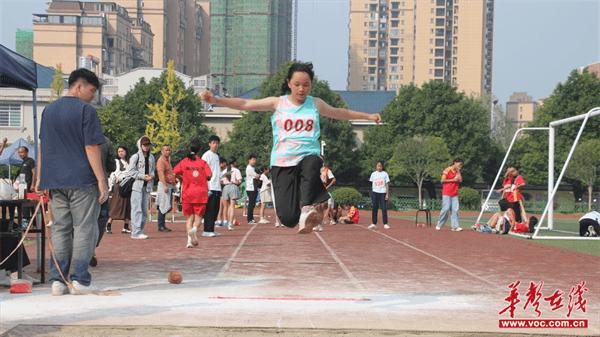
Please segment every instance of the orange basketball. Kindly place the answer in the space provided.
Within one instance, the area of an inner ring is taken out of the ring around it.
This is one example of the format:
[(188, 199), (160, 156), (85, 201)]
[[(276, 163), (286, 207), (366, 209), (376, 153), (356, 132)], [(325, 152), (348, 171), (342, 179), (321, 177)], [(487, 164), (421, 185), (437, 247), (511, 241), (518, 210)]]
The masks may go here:
[(172, 284), (179, 284), (182, 282), (183, 278), (180, 272), (176, 271), (170, 271), (168, 275), (168, 282)]

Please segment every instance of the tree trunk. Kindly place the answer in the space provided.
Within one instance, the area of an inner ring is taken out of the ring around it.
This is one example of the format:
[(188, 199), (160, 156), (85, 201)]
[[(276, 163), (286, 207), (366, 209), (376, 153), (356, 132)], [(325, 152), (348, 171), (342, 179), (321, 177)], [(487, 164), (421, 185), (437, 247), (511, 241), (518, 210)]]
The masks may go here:
[(422, 193), (422, 188), (423, 180), (421, 179), (419, 179), (417, 183), (418, 193), (418, 203), (419, 201), (418, 207), (419, 209), (423, 208)]
[(588, 185), (588, 211), (589, 213), (592, 209), (592, 201), (593, 185), (593, 181), (592, 183)]

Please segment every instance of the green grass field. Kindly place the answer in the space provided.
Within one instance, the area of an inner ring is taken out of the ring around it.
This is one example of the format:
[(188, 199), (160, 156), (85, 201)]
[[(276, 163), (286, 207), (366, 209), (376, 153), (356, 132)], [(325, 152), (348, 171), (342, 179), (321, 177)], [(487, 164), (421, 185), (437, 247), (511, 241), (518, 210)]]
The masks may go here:
[[(533, 244), (550, 246), (575, 251), (581, 253), (600, 256), (600, 240), (596, 241), (566, 240), (544, 240), (540, 239), (532, 240), (510, 235), (506, 235), (506, 239), (526, 240)], [(554, 228), (558, 230), (573, 232), (577, 232), (577, 234), (569, 234), (560, 232), (543, 230), (539, 232), (541, 235), (550, 236), (578, 236), (578, 222), (576, 216), (572, 219), (554, 219)], [(476, 216), (461, 216), (459, 219), (461, 227), (466, 230), (469, 230), (476, 220)], [(414, 216), (398, 216), (392, 215), (389, 217), (405, 220), (414, 221)], [(489, 218), (490, 214), (485, 214), (481, 222), (483, 223)], [(432, 219), (435, 226), (436, 218)], [(481, 235), (491, 235), (482, 233)], [(547, 223), (544, 220), (544, 225)]]

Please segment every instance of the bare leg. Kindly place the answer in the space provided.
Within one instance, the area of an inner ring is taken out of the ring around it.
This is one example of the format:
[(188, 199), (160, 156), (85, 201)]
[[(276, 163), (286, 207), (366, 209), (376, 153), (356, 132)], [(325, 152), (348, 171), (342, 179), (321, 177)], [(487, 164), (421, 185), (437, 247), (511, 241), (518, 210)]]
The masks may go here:
[(233, 225), (234, 223), (234, 214), (236, 201), (235, 199), (231, 199), (229, 203), (229, 206), (227, 210), (227, 218), (230, 224)]

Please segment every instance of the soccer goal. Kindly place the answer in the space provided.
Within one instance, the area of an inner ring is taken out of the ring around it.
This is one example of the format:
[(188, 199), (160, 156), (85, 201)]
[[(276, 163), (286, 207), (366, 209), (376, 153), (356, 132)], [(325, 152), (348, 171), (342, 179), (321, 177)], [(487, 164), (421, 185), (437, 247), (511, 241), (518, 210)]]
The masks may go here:
[[(550, 123), (548, 127), (535, 127), (518, 129), (515, 133), (500, 167), (493, 184), (482, 206), (475, 224), (480, 224), (483, 213), (491, 208), (489, 204), (491, 198), (495, 187), (502, 173), (514, 144), (520, 134), (524, 132), (537, 131), (548, 131), (548, 196), (546, 205), (533, 234), (528, 234), (510, 233), (513, 235), (533, 239), (562, 240), (600, 240), (600, 237), (579, 237), (577, 231), (572, 231), (561, 228), (555, 228), (554, 207), (554, 199), (575, 150), (582, 134), (589, 119), (600, 115), (600, 107), (596, 107), (583, 114), (554, 121)], [(555, 142), (556, 128), (561, 125), (571, 123), (581, 121), (581, 125), (558, 177), (555, 182), (554, 180)]]

